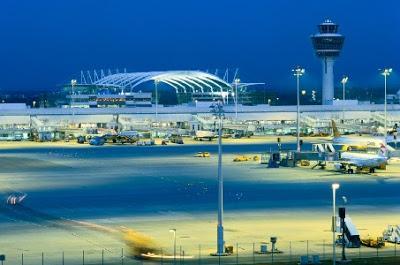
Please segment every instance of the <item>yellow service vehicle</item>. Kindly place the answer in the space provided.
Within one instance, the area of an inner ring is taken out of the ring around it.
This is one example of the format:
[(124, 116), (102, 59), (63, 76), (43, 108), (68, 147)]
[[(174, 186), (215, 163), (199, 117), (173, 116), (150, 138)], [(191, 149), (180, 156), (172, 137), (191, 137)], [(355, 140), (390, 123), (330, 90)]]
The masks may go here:
[(236, 156), (233, 160), (233, 162), (242, 162), (249, 161), (249, 158), (246, 156), (240, 155), (242, 156)]
[(236, 156), (233, 160), (233, 162), (238, 162), (255, 161), (259, 161), (260, 159), (260, 157), (256, 155), (254, 156), (250, 156), (238, 155), (240, 156)]
[(382, 237), (377, 237), (379, 238), (374, 239), (370, 237), (362, 239), (361, 240), (361, 244), (367, 247), (376, 248), (381, 248), (385, 246), (385, 243)]
[(193, 156), (196, 157), (209, 158), (210, 157), (210, 153), (208, 152), (199, 152)]

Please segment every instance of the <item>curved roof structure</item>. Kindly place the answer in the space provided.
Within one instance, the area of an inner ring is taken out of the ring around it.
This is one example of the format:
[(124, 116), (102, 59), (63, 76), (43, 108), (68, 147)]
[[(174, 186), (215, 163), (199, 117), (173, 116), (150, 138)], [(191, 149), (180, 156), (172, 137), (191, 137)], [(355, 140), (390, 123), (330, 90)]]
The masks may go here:
[(152, 81), (156, 83), (164, 83), (174, 88), (177, 93), (198, 92), (206, 92), (219, 93), (232, 91), (232, 86), (228, 83), (215, 75), (199, 71), (159, 71), (155, 72), (144, 72), (111, 74), (95, 81), (93, 84), (101, 86), (113, 86), (124, 90), (133, 92), (136, 87), (146, 82)]

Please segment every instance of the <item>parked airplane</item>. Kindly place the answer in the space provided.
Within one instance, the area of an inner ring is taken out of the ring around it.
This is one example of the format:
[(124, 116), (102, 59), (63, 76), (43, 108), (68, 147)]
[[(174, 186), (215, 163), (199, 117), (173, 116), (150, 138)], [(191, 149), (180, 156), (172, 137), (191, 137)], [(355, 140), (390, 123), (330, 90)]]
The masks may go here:
[(383, 144), (377, 154), (362, 153), (352, 152), (344, 152), (340, 153), (340, 157), (339, 161), (334, 161), (334, 165), (337, 170), (341, 170), (345, 171), (350, 174), (354, 173), (354, 167), (357, 171), (361, 171), (365, 169), (369, 170), (369, 173), (374, 173), (376, 168), (384, 167), (387, 163), (387, 150)]
[(371, 173), (375, 172), (375, 168), (383, 168), (387, 163), (387, 150), (385, 146), (381, 145), (378, 154), (364, 153), (344, 151), (340, 152), (336, 155), (336, 151), (332, 144), (328, 143), (324, 144), (315, 144), (314, 149), (320, 153), (324, 155), (326, 162), (333, 163), (335, 169), (352, 174), (354, 173), (354, 169), (359, 172), (367, 170)]
[[(333, 139), (332, 140), (333, 144), (342, 146), (342, 150), (350, 151), (355, 150), (366, 150), (369, 148), (381, 148), (382, 145), (384, 145), (388, 151), (394, 151), (395, 149), (390, 146), (386, 145), (384, 137), (357, 137), (345, 136), (341, 135), (336, 125), (335, 121), (332, 120)], [(387, 141), (390, 142), (394, 141), (393, 135), (392, 137), (387, 137)]]

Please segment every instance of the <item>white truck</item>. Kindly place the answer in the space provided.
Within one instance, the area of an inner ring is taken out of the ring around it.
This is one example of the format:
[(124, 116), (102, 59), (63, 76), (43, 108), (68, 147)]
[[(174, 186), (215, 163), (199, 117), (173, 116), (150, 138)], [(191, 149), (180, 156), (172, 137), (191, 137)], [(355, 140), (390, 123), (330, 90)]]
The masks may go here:
[(400, 242), (400, 225), (388, 225), (388, 227), (383, 233), (383, 239), (388, 242), (399, 244)]
[(215, 133), (211, 131), (202, 130), (198, 130), (195, 135), (194, 138), (196, 140), (203, 141), (207, 140), (210, 141), (215, 137)]

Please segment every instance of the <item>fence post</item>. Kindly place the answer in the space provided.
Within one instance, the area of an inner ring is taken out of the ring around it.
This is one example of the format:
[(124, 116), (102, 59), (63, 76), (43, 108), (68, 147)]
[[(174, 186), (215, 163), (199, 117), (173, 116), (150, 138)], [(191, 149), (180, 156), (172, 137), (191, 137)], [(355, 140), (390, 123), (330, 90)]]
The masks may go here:
[(291, 263), (292, 261), (292, 243), (293, 242), (289, 241), (289, 257)]
[(22, 251), (21, 258), (21, 264), (24, 265), (24, 255)]
[(179, 264), (181, 265), (182, 263), (182, 246), (180, 246), (179, 249), (179, 256), (180, 254), (179, 260)]
[(236, 243), (236, 264), (238, 265), (239, 263), (239, 252), (238, 243)]
[(307, 240), (306, 243), (306, 249), (307, 259), (309, 256), (309, 240)]
[(185, 261), (185, 252), (183, 249), (182, 254), (182, 262), (184, 265)]
[(198, 249), (198, 265), (201, 265), (201, 244), (199, 244)]
[(41, 256), (41, 264), (44, 265), (44, 254), (42, 251)]
[(66, 264), (65, 263), (64, 254), (64, 250), (62, 253), (62, 265)]
[(252, 254), (253, 260), (253, 264), (255, 264), (255, 244), (253, 241), (253, 249)]
[(397, 243), (397, 239), (396, 242), (394, 244), (394, 252), (395, 258), (397, 255), (397, 251), (396, 247)]
[(359, 249), (359, 257), (361, 260), (361, 246), (357, 249)]
[(104, 249), (102, 249), (102, 254), (101, 252), (102, 257), (101, 255), (102, 259), (102, 263), (100, 264), (104, 265)]
[(82, 264), (85, 265), (85, 252), (83, 249), (82, 254)]
[(161, 265), (163, 265), (163, 248), (161, 248), (160, 251), (161, 256), (160, 261)]
[(325, 240), (323, 240), (323, 260), (325, 260)]
[(274, 245), (271, 244), (271, 263), (274, 264), (274, 249), (272, 247)]
[(124, 263), (124, 250), (122, 247), (121, 252), (121, 265), (125, 264)]

